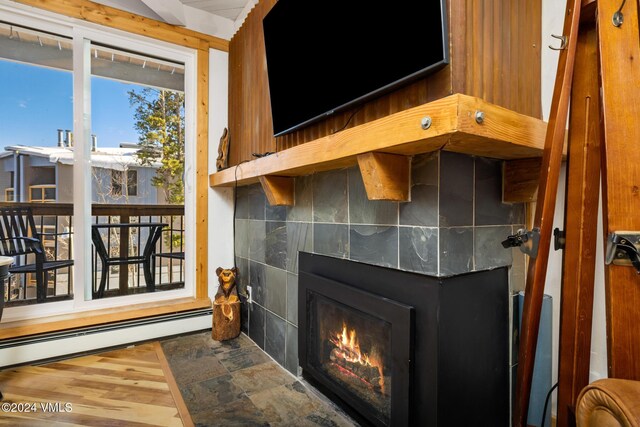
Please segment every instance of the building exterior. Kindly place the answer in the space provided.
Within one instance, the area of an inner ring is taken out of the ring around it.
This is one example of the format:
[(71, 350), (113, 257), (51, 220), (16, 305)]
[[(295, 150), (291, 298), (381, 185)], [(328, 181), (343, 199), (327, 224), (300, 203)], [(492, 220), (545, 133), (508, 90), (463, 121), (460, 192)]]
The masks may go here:
[[(59, 135), (58, 147), (43, 147), (19, 145), (5, 147), (5, 152), (0, 153), (0, 201), (31, 202), (50, 202), (73, 203), (73, 148), (67, 141), (71, 140), (71, 136), (68, 132), (65, 140)], [(122, 147), (116, 148), (107, 147), (98, 149), (94, 136), (91, 155), (92, 171), (92, 203), (126, 204), (165, 204), (165, 197), (163, 191), (153, 186), (152, 181), (159, 164), (141, 165), (136, 155), (138, 149)]]

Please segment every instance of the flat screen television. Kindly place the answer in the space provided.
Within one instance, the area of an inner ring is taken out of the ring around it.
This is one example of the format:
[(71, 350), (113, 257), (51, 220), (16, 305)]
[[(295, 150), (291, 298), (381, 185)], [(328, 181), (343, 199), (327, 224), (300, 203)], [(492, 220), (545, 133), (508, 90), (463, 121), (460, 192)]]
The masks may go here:
[(391, 90), (441, 68), (449, 62), (445, 0), (426, 0), (408, 3), (384, 2), (380, 3), (351, 0), (279, 0), (263, 19), (263, 24), (273, 125), (275, 136), (286, 134), (326, 117), (383, 94)]

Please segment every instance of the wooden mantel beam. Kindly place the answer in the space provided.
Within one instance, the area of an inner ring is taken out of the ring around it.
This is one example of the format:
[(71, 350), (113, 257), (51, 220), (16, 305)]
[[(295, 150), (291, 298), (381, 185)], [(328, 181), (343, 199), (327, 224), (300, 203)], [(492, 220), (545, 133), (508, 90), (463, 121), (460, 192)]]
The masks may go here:
[(357, 159), (367, 195), (369, 200), (384, 200), (391, 201), (406, 202), (410, 200), (411, 172), (411, 157), (401, 155), (376, 152), (363, 154), (358, 156)]
[[(467, 95), (456, 94), (409, 109), (330, 135), (233, 167), (209, 175), (209, 182), (212, 187), (253, 184), (262, 176), (288, 176), (293, 177), (356, 165), (358, 156), (372, 152), (388, 153), (408, 156), (440, 150), (450, 151), (499, 159), (514, 159), (540, 157), (547, 125), (541, 120), (520, 114)], [(475, 119), (477, 111), (484, 113), (484, 120), (480, 122)], [(431, 119), (430, 126), (422, 126), (422, 121), (427, 117)]]

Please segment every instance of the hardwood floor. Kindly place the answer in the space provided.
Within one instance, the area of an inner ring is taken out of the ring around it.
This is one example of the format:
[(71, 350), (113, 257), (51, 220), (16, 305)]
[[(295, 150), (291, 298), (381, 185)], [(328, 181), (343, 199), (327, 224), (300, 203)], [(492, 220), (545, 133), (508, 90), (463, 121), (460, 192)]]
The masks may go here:
[(0, 372), (0, 389), (4, 395), (0, 411), (0, 425), (25, 426), (83, 426), (193, 426), (192, 422), (159, 343), (155, 342), (124, 349), (37, 366), (25, 366)]

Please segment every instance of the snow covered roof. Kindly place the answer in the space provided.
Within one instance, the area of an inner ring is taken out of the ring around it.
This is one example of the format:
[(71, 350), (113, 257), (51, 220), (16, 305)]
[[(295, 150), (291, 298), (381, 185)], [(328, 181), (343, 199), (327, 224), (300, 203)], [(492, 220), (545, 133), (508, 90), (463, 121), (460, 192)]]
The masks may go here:
[[(125, 170), (130, 167), (147, 167), (158, 168), (161, 162), (155, 162), (149, 166), (142, 166), (140, 163), (136, 154), (139, 149), (133, 148), (126, 148), (104, 147), (92, 152), (91, 153), (91, 164), (93, 167), (118, 170)], [(6, 152), (12, 152), (18, 154), (48, 158), (51, 163), (58, 163), (66, 165), (73, 165), (73, 148), (63, 147), (43, 147), (19, 145), (5, 147)]]

